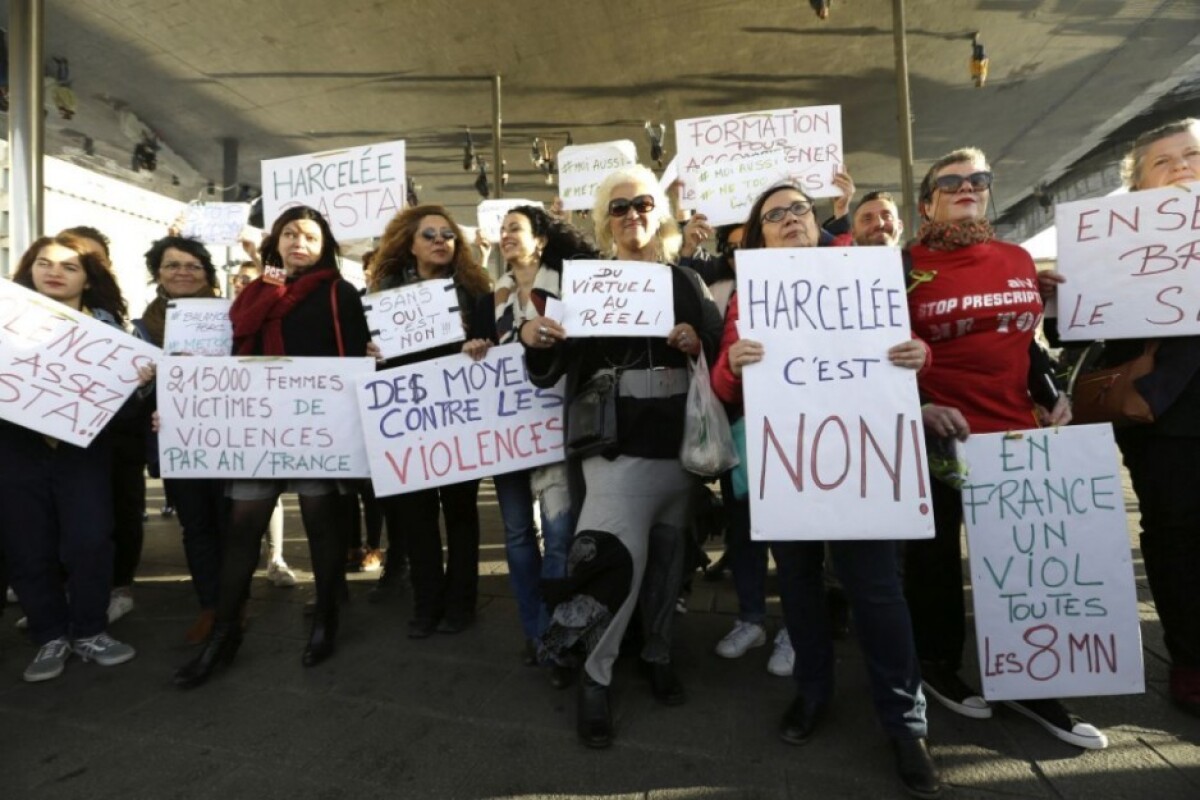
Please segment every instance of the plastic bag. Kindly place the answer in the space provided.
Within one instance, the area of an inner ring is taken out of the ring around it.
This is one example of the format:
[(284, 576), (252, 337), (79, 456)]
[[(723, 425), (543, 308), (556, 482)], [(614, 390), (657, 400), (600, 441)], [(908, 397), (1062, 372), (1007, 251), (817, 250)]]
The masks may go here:
[(703, 477), (713, 478), (730, 469), (739, 463), (726, 414), (723, 407), (712, 391), (706, 360), (702, 350), (695, 363), (690, 363), (691, 377), (687, 399), (683, 441), (680, 452), (680, 459), (684, 469)]

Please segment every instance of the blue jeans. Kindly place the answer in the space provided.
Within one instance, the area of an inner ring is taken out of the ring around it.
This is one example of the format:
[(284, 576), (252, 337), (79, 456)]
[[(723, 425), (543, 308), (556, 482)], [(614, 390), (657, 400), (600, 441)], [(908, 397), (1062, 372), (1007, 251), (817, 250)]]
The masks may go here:
[[(926, 736), (925, 701), (920, 684), (920, 673), (908, 608), (903, 595), (898, 571), (897, 546), (894, 541), (834, 541), (829, 544), (835, 570), (850, 601), (854, 624), (866, 662), (876, 714), (888, 735), (898, 738), (916, 738)], [(823, 574), (826, 543), (818, 541), (775, 542), (771, 546), (778, 570), (781, 604), (796, 658), (794, 673), (798, 691), (808, 705), (828, 704), (834, 688), (834, 654), (826, 610)]]
[[(565, 578), (567, 557), (574, 529), (574, 523), (565, 486), (548, 488), (538, 500), (541, 513), (543, 547), (539, 547), (533, 512), (534, 497), (531, 482), (532, 469), (494, 476), (493, 480), (505, 530), (505, 547), (511, 585), (518, 604), (518, 613), (526, 639), (536, 639), (543, 633), (549, 621), (548, 613), (542, 600), (539, 582), (542, 578)], [(549, 497), (553, 492), (562, 496)]]

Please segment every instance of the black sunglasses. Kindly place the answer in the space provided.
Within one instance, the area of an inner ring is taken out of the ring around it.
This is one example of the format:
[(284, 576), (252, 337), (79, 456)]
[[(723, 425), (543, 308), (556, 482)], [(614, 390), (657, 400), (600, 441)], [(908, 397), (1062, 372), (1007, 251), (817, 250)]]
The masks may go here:
[(948, 174), (940, 176), (934, 179), (934, 188), (951, 193), (959, 191), (965, 182), (970, 182), (973, 191), (982, 191), (988, 189), (993, 183), (993, 173), (989, 171), (978, 171), (965, 176), (957, 174)]
[(427, 228), (420, 231), (420, 236), (424, 239), (431, 242), (435, 241), (439, 237), (447, 242), (451, 242), (455, 241), (457, 237), (453, 230), (448, 228), (444, 228), (439, 231), (433, 228)]
[(797, 201), (786, 207), (776, 207), (765, 213), (762, 218), (763, 222), (770, 223), (778, 223), (784, 220), (786, 216), (789, 212), (799, 218), (809, 213), (812, 209), (812, 204), (806, 200)]
[(631, 207), (638, 213), (645, 214), (655, 209), (655, 200), (651, 195), (645, 194), (630, 199), (620, 198), (609, 200), (608, 211), (611, 217), (620, 218), (625, 217)]

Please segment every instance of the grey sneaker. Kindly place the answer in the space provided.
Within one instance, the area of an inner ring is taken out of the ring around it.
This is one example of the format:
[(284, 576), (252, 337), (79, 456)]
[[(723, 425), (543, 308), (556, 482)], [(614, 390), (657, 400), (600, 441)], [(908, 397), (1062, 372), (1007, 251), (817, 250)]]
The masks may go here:
[(137, 651), (131, 646), (114, 639), (106, 633), (101, 633), (94, 636), (75, 640), (71, 643), (71, 649), (86, 662), (93, 661), (102, 666), (112, 666), (124, 663), (135, 657)]
[(51, 680), (60, 676), (63, 672), (71, 651), (70, 643), (66, 637), (59, 637), (43, 644), (35, 657), (23, 673), (24, 681), (31, 682), (38, 682)]

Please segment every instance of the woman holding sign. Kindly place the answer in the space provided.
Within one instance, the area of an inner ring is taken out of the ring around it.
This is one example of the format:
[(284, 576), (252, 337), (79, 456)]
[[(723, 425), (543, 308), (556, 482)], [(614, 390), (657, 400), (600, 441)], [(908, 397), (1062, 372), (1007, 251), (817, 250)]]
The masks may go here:
[[(425, 489), (380, 499), (389, 532), (404, 530), (409, 553), (410, 578), (414, 593), (414, 615), (408, 626), (409, 638), (426, 638), (434, 632), (457, 634), (474, 623), (478, 589), (478, 556), (480, 529), (477, 505), (479, 479), (471, 479), (450, 485)], [(477, 338), (468, 331), (471, 312), (490, 289), (490, 278), (474, 261), (461, 229), (445, 209), (434, 204), (409, 207), (389, 222), (375, 256), (371, 291), (379, 291), (439, 278), (453, 280), (467, 340)], [(463, 346), (454, 343), (391, 359), (384, 365), (388, 368), (423, 361), (459, 352)], [(443, 563), (439, 510), (446, 523), (446, 557)]]
[[(71, 653), (106, 667), (123, 663), (135, 657), (135, 648), (111, 638), (106, 631), (113, 568), (111, 458), (109, 435), (103, 429), (87, 447), (79, 447), (8, 422), (0, 422), (0, 526), (11, 584), (28, 619), (29, 634), (40, 649), (24, 673), (24, 680), (37, 683), (60, 676)], [(120, 329), (127, 310), (106, 258), (78, 237), (65, 233), (37, 240), (21, 258), (12, 281), (49, 299)], [(49, 385), (62, 382), (57, 376), (65, 364), (24, 365)], [(154, 373), (151, 365), (138, 368), (140, 384), (149, 383)], [(118, 415), (130, 413), (136, 397), (128, 402)]]
[[(340, 277), (338, 245), (325, 218), (313, 208), (298, 206), (282, 212), (262, 246), (264, 274), (240, 292), (231, 309), (235, 355), (328, 357), (365, 355), (369, 334), (358, 290)], [(228, 490), (231, 506), (228, 537), (222, 557), (215, 624), (201, 654), (175, 673), (175, 684), (187, 689), (205, 683), (217, 666), (232, 660), (241, 642), (240, 616), (259, 557), (262, 538), (281, 492), (296, 491), (311, 555), (317, 601), (310, 637), (301, 660), (306, 667), (319, 664), (333, 654), (339, 617), (338, 606), (345, 550), (338, 526), (338, 482), (324, 479), (258, 480), (231, 480)]]
[[(944, 449), (946, 458), (931, 458), (931, 496), (935, 519), (935, 538), (905, 543), (905, 589), (910, 608), (926, 693), (954, 712), (973, 718), (990, 718), (992, 710), (981, 694), (959, 677), (965, 638), (965, 612), (961, 546), (962, 506), (952, 442), (974, 433), (992, 433), (1070, 422), (1069, 401), (1051, 386), (1031, 379), (1030, 345), (1043, 312), (1033, 260), (1022, 248), (998, 241), (986, 217), (993, 175), (982, 152), (970, 147), (951, 152), (934, 162), (921, 184), (919, 206), (923, 221), (911, 248), (909, 304), (914, 330), (931, 344), (934, 364), (919, 378), (924, 423), (931, 453)], [(1008, 706), (1038, 723), (1058, 739), (1090, 750), (1107, 747), (1105, 735), (1070, 712), (1056, 699), (1011, 702)], [(991, 302), (993, 296), (1004, 298), (1004, 304)]]
[[(940, 779), (926, 743), (925, 705), (909, 615), (899, 579), (895, 543), (887, 540), (840, 540), (827, 543), (834, 568), (850, 602), (856, 631), (867, 663), (876, 715), (891, 740), (899, 774), (909, 792), (920, 797), (934, 797), (941, 791)], [(799, 692), (784, 716), (780, 736), (788, 744), (806, 745), (829, 709), (834, 687), (834, 656), (823, 575), (826, 541), (774, 541), (770, 546), (777, 565), (781, 604), (795, 655), (794, 677)], [(798, 184), (787, 182), (770, 187), (753, 203), (744, 233), (742, 248), (794, 248), (819, 246), (820, 236), (811, 201)], [(760, 342), (740, 338), (738, 330), (739, 311), (735, 292), (727, 311), (721, 352), (713, 369), (713, 390), (728, 406), (742, 407), (742, 377), (744, 368), (762, 361), (764, 349)], [(921, 370), (928, 358), (925, 344), (911, 339), (888, 349), (888, 361), (898, 366)]]
[[(578, 718), (580, 736), (589, 747), (608, 747), (613, 739), (608, 690), (614, 660), (636, 604), (640, 606), (643, 628), (641, 664), (657, 700), (668, 705), (682, 704), (686, 696), (670, 662), (671, 627), (682, 578), (690, 495), (696, 480), (680, 464), (690, 360), (703, 352), (714, 357), (720, 334), (719, 315), (706, 289), (694, 271), (671, 265), (674, 324), (665, 338), (637, 336), (569, 337), (558, 321), (544, 314), (521, 324), (518, 335), (525, 347), (527, 367), (534, 385), (550, 387), (566, 374), (568, 453), (574, 502), (583, 501), (568, 558), (568, 578), (542, 584), (553, 613), (542, 644), (549, 657), (563, 660), (577, 645), (586, 651)], [(674, 264), (680, 244), (680, 233), (654, 175), (643, 166), (629, 166), (610, 174), (597, 188), (593, 215), (598, 246), (619, 260)], [(606, 426), (605, 419), (615, 420), (615, 431)]]

